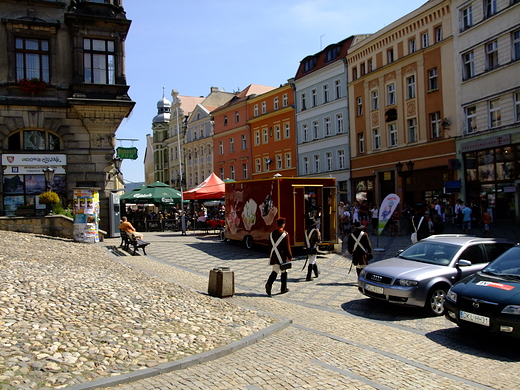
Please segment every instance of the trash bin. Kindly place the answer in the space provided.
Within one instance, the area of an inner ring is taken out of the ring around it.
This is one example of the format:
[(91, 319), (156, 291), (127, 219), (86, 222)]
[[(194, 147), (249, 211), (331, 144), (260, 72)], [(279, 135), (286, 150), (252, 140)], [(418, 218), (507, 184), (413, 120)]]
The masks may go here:
[(222, 298), (234, 296), (234, 272), (227, 267), (218, 267), (211, 270), (210, 269), (208, 292), (210, 296)]

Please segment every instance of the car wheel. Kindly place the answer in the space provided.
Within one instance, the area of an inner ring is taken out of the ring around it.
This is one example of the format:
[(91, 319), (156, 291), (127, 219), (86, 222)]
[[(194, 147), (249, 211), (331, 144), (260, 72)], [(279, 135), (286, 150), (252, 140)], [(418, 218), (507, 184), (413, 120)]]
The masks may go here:
[(446, 296), (448, 288), (442, 285), (435, 285), (430, 291), (425, 305), (425, 309), (429, 315), (440, 316), (444, 314), (444, 303)]
[(226, 242), (227, 241), (225, 233), (225, 230), (223, 229), (221, 229), (219, 233), (219, 237), (222, 242)]
[(244, 244), (247, 249), (252, 249), (253, 247), (253, 237), (249, 235), (246, 235), (244, 239)]

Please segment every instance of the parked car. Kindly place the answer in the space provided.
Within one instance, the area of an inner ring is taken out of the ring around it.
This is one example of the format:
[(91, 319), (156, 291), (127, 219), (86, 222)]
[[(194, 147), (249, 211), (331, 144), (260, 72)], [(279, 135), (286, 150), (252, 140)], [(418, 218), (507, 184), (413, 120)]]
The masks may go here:
[(395, 257), (375, 262), (366, 266), (361, 273), (358, 282), (358, 288), (361, 293), (369, 297), (403, 305), (424, 307), (429, 315), (441, 316), (444, 312), (444, 302), (448, 289), (455, 283), (463, 278), (483, 269), (486, 265), (507, 250), (515, 245), (511, 242), (502, 239), (488, 238), (481, 238), (465, 235), (446, 234), (431, 236), (412, 245)]
[(451, 287), (447, 294), (445, 305), (445, 314), (446, 318), (456, 323), (461, 327), (474, 329), (486, 332), (502, 334), (520, 339), (520, 246), (516, 246), (504, 253), (479, 272), (463, 279)]

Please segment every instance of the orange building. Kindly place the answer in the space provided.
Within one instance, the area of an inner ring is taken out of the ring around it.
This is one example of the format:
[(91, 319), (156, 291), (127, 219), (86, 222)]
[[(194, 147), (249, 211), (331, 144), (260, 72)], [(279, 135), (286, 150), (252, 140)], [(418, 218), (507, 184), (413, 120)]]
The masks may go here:
[(294, 93), (289, 83), (258, 96), (250, 96), (247, 101), (248, 121), (250, 132), (252, 159), (252, 179), (258, 179), (271, 177), (275, 174), (280, 174), (285, 177), (297, 176), (296, 159), (296, 138), (294, 104)]
[(455, 158), (456, 112), (453, 44), (450, 1), (431, 0), (419, 8), (355, 45), (351, 46), (347, 55), (349, 78), (349, 90), (352, 192), (358, 200), (364, 199), (379, 203), (390, 193), (395, 193), (411, 205), (424, 200), (431, 201), (435, 199), (455, 201), (457, 194), (445, 195), (443, 191), (447, 181), (458, 181), (458, 171), (449, 168), (449, 161)]
[(222, 180), (226, 179), (239, 180), (249, 180), (251, 177), (251, 140), (249, 127), (247, 123), (248, 117), (248, 107), (247, 102), (250, 96), (257, 95), (273, 90), (275, 88), (251, 84), (247, 88), (242, 91), (237, 93), (229, 102), (219, 107), (211, 113), (214, 119), (214, 135), (213, 139), (214, 161), (215, 172)]

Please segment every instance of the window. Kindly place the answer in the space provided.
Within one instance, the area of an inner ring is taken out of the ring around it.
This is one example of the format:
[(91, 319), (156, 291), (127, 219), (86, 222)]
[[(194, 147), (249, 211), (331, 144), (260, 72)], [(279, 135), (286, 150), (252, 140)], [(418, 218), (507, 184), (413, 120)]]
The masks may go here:
[(353, 80), (356, 80), (358, 78), (357, 75), (357, 68), (355, 67), (353, 67), (352, 72), (352, 76)]
[(433, 69), (428, 70), (428, 83), (429, 91), (439, 90), (438, 89), (438, 70), (437, 68), (433, 68)]
[(241, 146), (242, 150), (246, 150), (247, 148), (247, 140), (246, 135), (241, 135)]
[(373, 70), (373, 61), (374, 60), (370, 59), (368, 61), (368, 72), (372, 72)]
[(430, 136), (432, 139), (441, 137), (441, 117), (440, 112), (434, 112), (429, 115), (430, 119)]
[(407, 99), (411, 99), (415, 98), (416, 93), (415, 92), (415, 75), (413, 75), (406, 78), (407, 90)]
[(408, 136), (408, 142), (410, 143), (417, 142), (418, 139), (417, 134), (417, 120), (416, 118), (412, 118), (407, 120)]
[(500, 103), (499, 99), (497, 99), (489, 101), (489, 122), (490, 128), (493, 128), (501, 126), (501, 114)]
[(472, 51), (462, 55), (463, 65), (463, 80), (467, 80), (475, 76), (474, 65), (474, 55), (473, 51)]
[(395, 84), (391, 84), (387, 86), (387, 105), (393, 105), (396, 103), (395, 92)]
[(232, 153), (234, 152), (234, 138), (230, 138), (229, 141), (229, 152)]
[(292, 166), (292, 164), (291, 153), (285, 153), (285, 168), (291, 168)]
[(477, 131), (476, 114), (476, 109), (475, 105), (470, 107), (466, 107), (465, 110), (466, 133), (472, 133)]
[(268, 143), (268, 130), (269, 129), (266, 128), (262, 129), (263, 139), (263, 143), (266, 144)]
[(393, 49), (388, 49), (387, 52), (387, 62), (388, 64), (394, 62), (394, 53)]
[(498, 43), (495, 39), (495, 41), (487, 43), (486, 46), (486, 64), (487, 70), (495, 69), (498, 65)]
[(313, 121), (312, 126), (313, 124), (313, 139), (318, 139), (319, 137), (319, 122), (317, 121)]
[(303, 174), (305, 175), (309, 174), (309, 161), (308, 157), (304, 157), (303, 160)]
[(438, 43), (442, 41), (442, 27), (440, 26), (436, 26), (434, 30), (435, 34), (435, 42)]
[(519, 30), (512, 32), (512, 59), (515, 60), (520, 60), (520, 30)]
[(227, 115), (224, 115), (223, 117), (224, 121), (224, 125), (227, 125), (228, 123)]
[(515, 92), (514, 95), (514, 104), (515, 118), (515, 122), (520, 122), (520, 92)]
[(323, 103), (327, 103), (329, 100), (329, 93), (328, 84), (324, 84), (326, 85), (323, 85)]
[(366, 67), (365, 63), (362, 63), (360, 66), (361, 77), (362, 76), (366, 74)]
[(305, 142), (309, 141), (309, 137), (308, 126), (307, 124), (303, 124), (302, 127), (303, 138), (303, 142)]
[(379, 106), (378, 105), (378, 90), (373, 90), (371, 93), (371, 99), (372, 105), (371, 103), (372, 109), (373, 110), (378, 110)]
[(282, 98), (283, 104), (282, 102), (283, 106), (283, 107), (287, 107), (288, 105), (288, 94), (284, 94)]
[(381, 138), (380, 133), (378, 128), (374, 129), (373, 130), (373, 149), (376, 150), (380, 150), (381, 148)]
[(417, 51), (416, 44), (416, 40), (417, 39), (413, 38), (408, 41), (409, 53), (410, 54), (411, 54)]
[(427, 48), (429, 45), (429, 37), (427, 32), (422, 34), (421, 35), (421, 40), (422, 48)]
[(339, 134), (343, 133), (343, 117), (342, 113), (338, 113), (337, 115), (336, 113), (336, 133)]
[(284, 138), (286, 139), (290, 138), (290, 123), (284, 123)]
[(320, 157), (319, 155), (315, 155), (313, 156), (314, 162), (314, 173), (319, 173), (321, 172), (320, 163)]
[(340, 80), (336, 80), (335, 83), (335, 98), (337, 99), (341, 98), (341, 82)]
[(235, 180), (235, 168), (232, 164), (230, 167), (230, 179)]
[(255, 104), (254, 107), (254, 115), (255, 117), (259, 115), (258, 104)]
[(282, 156), (281, 154), (277, 154), (275, 158), (276, 158), (276, 165), (277, 169), (282, 169), (283, 167)]
[(364, 133), (359, 133), (358, 136), (358, 150), (360, 154), (363, 153), (365, 153), (365, 146)]
[(307, 94), (303, 93), (301, 95), (301, 110), (305, 110), (306, 108), (306, 95)]
[(344, 169), (346, 168), (345, 163), (345, 154), (344, 150), (339, 150), (337, 151), (338, 161), (338, 169)]
[(258, 130), (254, 132), (255, 140), (255, 146), (261, 145), (260, 144), (260, 130), (259, 132)]
[(332, 152), (327, 152), (326, 155), (326, 170), (328, 171), (332, 171), (333, 169), (333, 159)]
[(461, 30), (465, 30), (473, 25), (472, 14), (472, 8), (471, 6), (461, 10)]
[(266, 101), (262, 102), (262, 114), (265, 114), (267, 110), (266, 107), (266, 102), (264, 102)]
[(325, 126), (325, 136), (331, 136), (332, 134), (331, 124), (331, 120), (330, 117), (326, 117), (324, 120)]
[(224, 153), (223, 141), (219, 141), (219, 155), (223, 155)]
[(261, 160), (259, 159), (255, 159), (256, 173), (261, 172)]
[(84, 38), (83, 43), (84, 55), (84, 83), (109, 84), (115, 84), (115, 46), (114, 41), (97, 39)]
[(497, 12), (497, 1), (495, 0), (484, 0), (484, 17), (487, 18), (491, 17), (493, 15)]
[(8, 139), (8, 149), (12, 151), (17, 150), (30, 150), (41, 151), (45, 150), (54, 151), (60, 150), (60, 138), (54, 134), (43, 131), (33, 130), (27, 130), (13, 133)]
[(264, 171), (266, 171), (266, 172), (270, 170), (271, 159), (267, 157), (264, 157)]
[(393, 147), (398, 145), (398, 140), (397, 127), (395, 123), (393, 124), (388, 125), (389, 137), (389, 146)]
[(239, 122), (239, 112), (237, 111), (235, 111), (235, 122)]
[(280, 125), (275, 125), (274, 128), (275, 136), (275, 140), (277, 141), (281, 140), (281, 129)]
[(246, 163), (243, 163), (242, 166), (242, 178), (244, 179), (248, 179), (248, 167)]
[(219, 177), (223, 180), (225, 177), (224, 172), (224, 168), (219, 168)]
[(274, 110), (278, 110), (279, 108), (279, 99), (280, 98), (276, 97), (274, 99)]
[(16, 38), (15, 46), (16, 64), (16, 77), (17, 83), (25, 78), (29, 80), (35, 78), (47, 83), (50, 81), (49, 70), (49, 44), (48, 40), (38, 39), (34, 39)]
[(311, 92), (311, 97), (312, 107), (318, 106), (317, 105), (317, 93), (316, 89), (313, 89)]
[(358, 97), (357, 100), (357, 116), (362, 116), (363, 114), (363, 110), (362, 97)]

